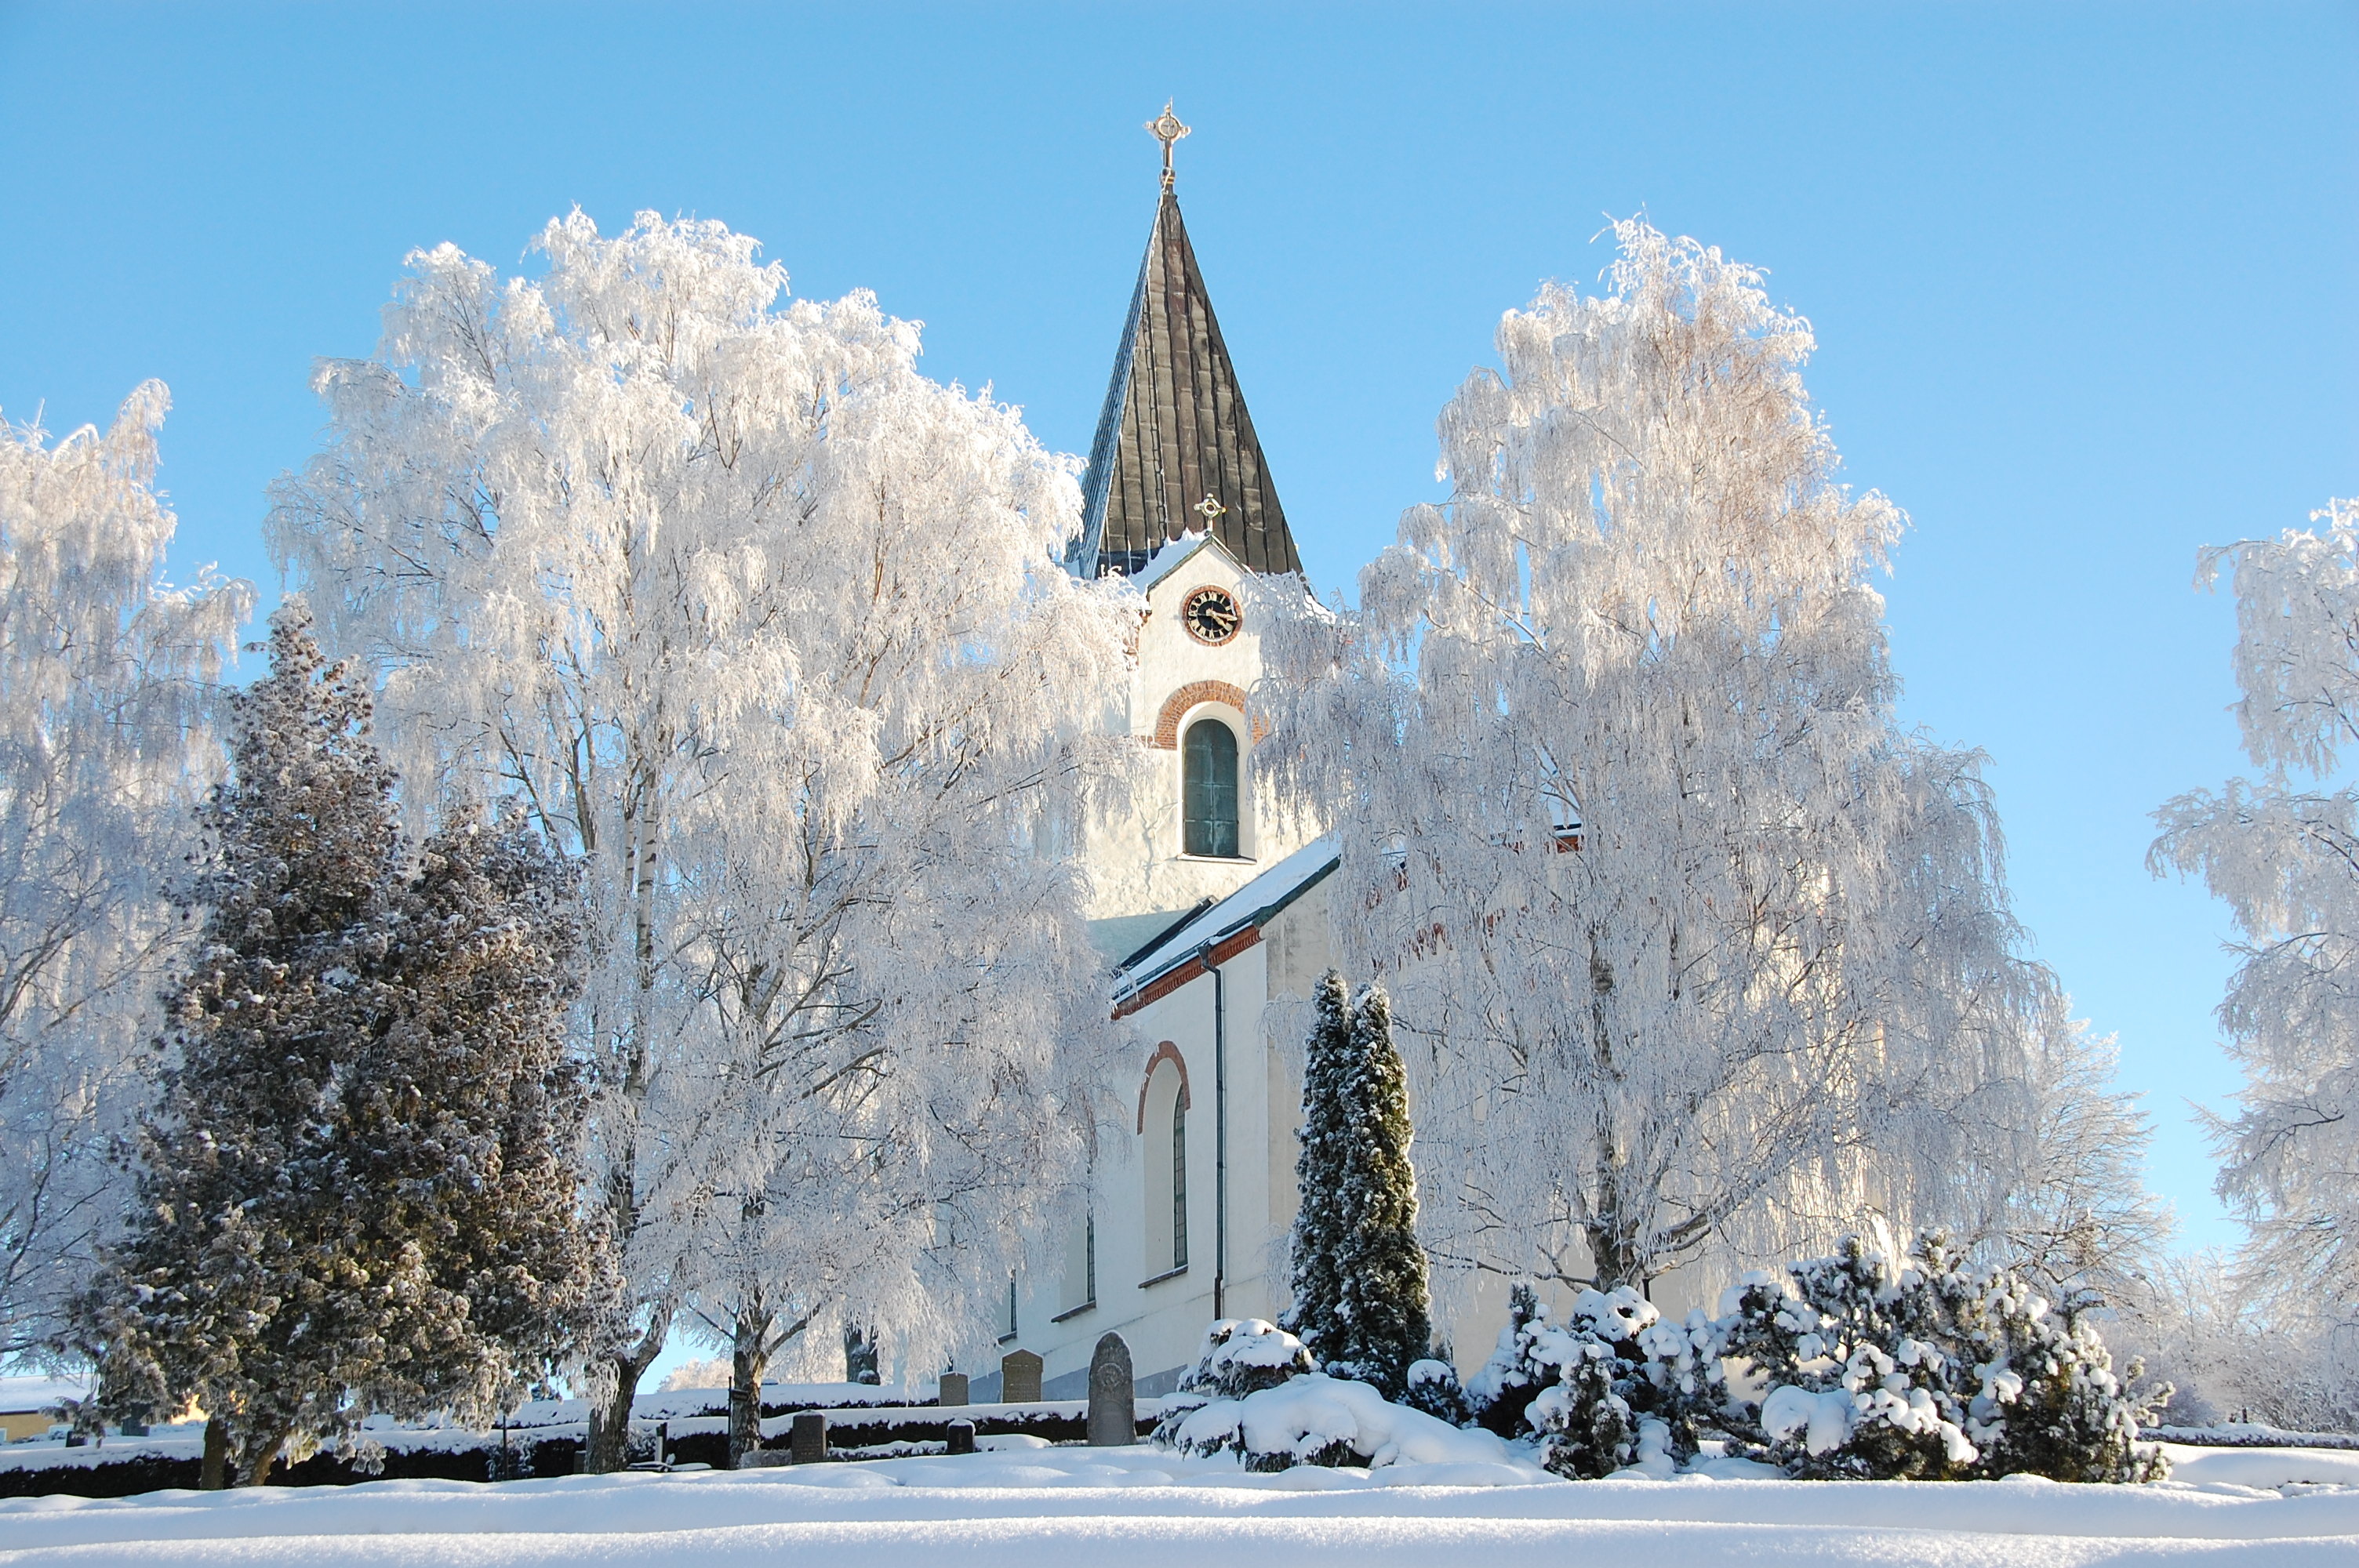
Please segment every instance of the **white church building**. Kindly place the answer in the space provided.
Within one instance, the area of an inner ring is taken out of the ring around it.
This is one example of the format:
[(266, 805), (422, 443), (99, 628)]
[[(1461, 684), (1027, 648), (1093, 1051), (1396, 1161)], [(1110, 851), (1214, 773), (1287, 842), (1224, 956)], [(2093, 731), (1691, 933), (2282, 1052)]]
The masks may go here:
[[(1003, 1350), (1027, 1349), (1043, 1357), (1045, 1397), (1079, 1397), (1097, 1338), (1114, 1330), (1129, 1344), (1142, 1394), (1173, 1389), (1214, 1318), (1277, 1315), (1285, 1306), (1286, 1243), (1295, 1211), (1299, 1041), (1311, 989), (1334, 959), (1329, 907), (1334, 849), (1275, 811), (1252, 785), (1256, 732), (1249, 696), (1261, 674), (1259, 643), (1240, 589), (1249, 574), (1296, 574), (1301, 566), (1172, 191), (1170, 145), (1186, 131), (1167, 111), (1150, 128), (1165, 142), (1164, 186), (1084, 475), (1084, 529), (1070, 564), (1079, 575), (1125, 574), (1145, 594), (1146, 611), (1127, 693), (1114, 702), (1109, 720), (1146, 747), (1154, 763), (1126, 817), (1099, 824), (1088, 847), (1096, 943), (1114, 968), (1114, 1015), (1129, 1028), (1130, 1050), (1114, 1093), (1133, 1115), (1121, 1132), (1136, 1141), (1094, 1173), (1091, 1217), (1068, 1238), (1062, 1269), (1013, 1282), (997, 1327)], [(1480, 1360), (1504, 1311), (1490, 1300), (1456, 1332), (1460, 1349)], [(995, 1373), (973, 1379), (975, 1399), (999, 1397)]]

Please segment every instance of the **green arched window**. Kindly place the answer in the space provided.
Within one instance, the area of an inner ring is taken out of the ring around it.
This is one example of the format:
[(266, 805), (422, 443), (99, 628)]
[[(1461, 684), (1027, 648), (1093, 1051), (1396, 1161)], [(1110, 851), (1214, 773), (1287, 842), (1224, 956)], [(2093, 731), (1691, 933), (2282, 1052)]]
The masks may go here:
[(1234, 730), (1218, 719), (1203, 719), (1189, 727), (1183, 743), (1183, 849), (1190, 855), (1233, 858), (1240, 856), (1238, 748)]

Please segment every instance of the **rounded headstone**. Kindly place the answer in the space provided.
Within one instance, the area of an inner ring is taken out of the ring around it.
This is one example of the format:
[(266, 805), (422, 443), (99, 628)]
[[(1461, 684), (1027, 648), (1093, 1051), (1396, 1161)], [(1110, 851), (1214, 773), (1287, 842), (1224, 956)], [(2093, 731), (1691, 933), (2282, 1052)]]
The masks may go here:
[(1126, 1344), (1118, 1333), (1109, 1332), (1101, 1336), (1093, 1354), (1089, 1375), (1088, 1444), (1096, 1446), (1128, 1446), (1137, 1442), (1133, 1362)]

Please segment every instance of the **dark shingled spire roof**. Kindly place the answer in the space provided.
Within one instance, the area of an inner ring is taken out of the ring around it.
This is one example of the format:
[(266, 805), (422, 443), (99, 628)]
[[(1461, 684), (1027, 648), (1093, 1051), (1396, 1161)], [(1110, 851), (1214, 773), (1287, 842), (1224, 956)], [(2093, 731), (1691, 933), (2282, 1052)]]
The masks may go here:
[(1083, 527), (1072, 566), (1082, 577), (1140, 571), (1159, 544), (1207, 527), (1242, 565), (1259, 573), (1299, 572), (1300, 562), (1214, 316), (1168, 176), (1084, 474)]

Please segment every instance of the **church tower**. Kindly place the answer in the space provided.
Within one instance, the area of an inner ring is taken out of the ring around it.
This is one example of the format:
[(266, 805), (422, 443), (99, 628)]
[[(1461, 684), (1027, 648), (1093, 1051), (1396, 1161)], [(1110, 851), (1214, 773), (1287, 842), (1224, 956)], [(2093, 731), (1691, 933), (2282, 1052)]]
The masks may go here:
[(1209, 532), (1238, 565), (1256, 573), (1299, 573), (1301, 566), (1192, 249), (1174, 191), (1172, 146), (1190, 132), (1167, 107), (1148, 127), (1164, 145), (1161, 197), (1092, 446), (1084, 484), (1084, 522), (1074, 565), (1081, 575), (1139, 574), (1158, 548), (1189, 534)]
[[(1092, 884), (1092, 937), (1110, 968), (1110, 1007), (1133, 1045), (1104, 1087), (1123, 1108), (1088, 1170), (1089, 1212), (1067, 1234), (1061, 1269), (1017, 1281), (996, 1328), (1002, 1342), (1041, 1356), (1049, 1398), (1082, 1396), (1100, 1336), (1118, 1332), (1135, 1357), (1141, 1395), (1174, 1390), (1210, 1322), (1227, 1315), (1276, 1316), (1285, 1299), (1274, 1282), (1295, 1208), (1293, 1128), (1300, 1097), (1284, 1050), (1272, 1049), (1273, 1002), (1292, 1021), (1333, 956), (1329, 886), (1336, 851), (1254, 787), (1255, 692), (1262, 675), (1258, 621), (1273, 600), (1262, 589), (1300, 592), (1299, 560), (1173, 194), (1171, 147), (1187, 131), (1168, 106), (1147, 127), (1163, 143), (1163, 186), (1084, 478), (1085, 528), (1068, 563), (1082, 578), (1120, 578), (1138, 593), (1136, 654), (1127, 686), (1108, 695), (1108, 729), (1132, 738), (1144, 757), (1126, 810), (1093, 821), (1083, 859)], [(976, 1398), (995, 1398), (1000, 1373), (973, 1382)]]
[(1083, 528), (1068, 562), (1080, 577), (1123, 576), (1146, 597), (1126, 710), (1110, 717), (1149, 750), (1149, 766), (1128, 815), (1100, 824), (1088, 850), (1100, 946), (1116, 963), (1192, 909), (1228, 896), (1299, 845), (1300, 833), (1256, 799), (1250, 754), (1259, 736), (1248, 697), (1262, 670), (1245, 584), (1250, 577), (1299, 574), (1300, 562), (1173, 192), (1172, 147), (1190, 132), (1167, 107), (1147, 128), (1163, 144), (1162, 189), (1085, 471)]

